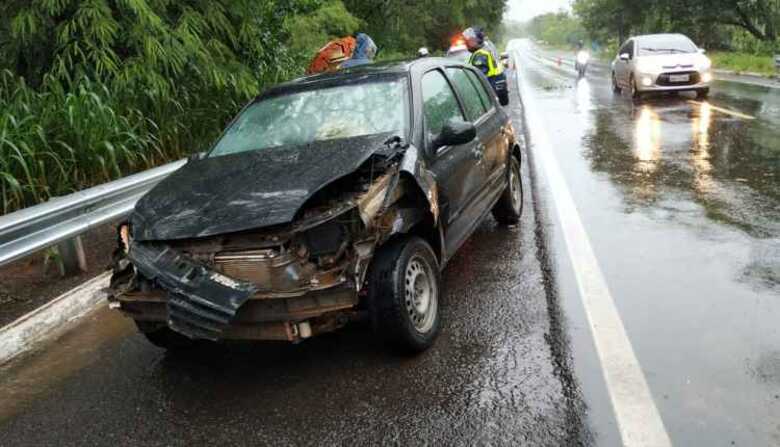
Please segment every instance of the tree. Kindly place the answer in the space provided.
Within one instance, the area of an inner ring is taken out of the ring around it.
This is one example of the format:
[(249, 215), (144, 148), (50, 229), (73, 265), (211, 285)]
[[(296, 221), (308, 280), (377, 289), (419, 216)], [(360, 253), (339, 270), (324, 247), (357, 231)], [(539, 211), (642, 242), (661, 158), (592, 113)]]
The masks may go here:
[(650, 0), (639, 2), (628, 0), (575, 0), (574, 11), (591, 34), (603, 37), (616, 36), (622, 43), (630, 33), (674, 31), (685, 32), (698, 37), (703, 41), (720, 41), (728, 31), (728, 26), (744, 30), (760, 41), (773, 42), (777, 40), (780, 21), (780, 0)]

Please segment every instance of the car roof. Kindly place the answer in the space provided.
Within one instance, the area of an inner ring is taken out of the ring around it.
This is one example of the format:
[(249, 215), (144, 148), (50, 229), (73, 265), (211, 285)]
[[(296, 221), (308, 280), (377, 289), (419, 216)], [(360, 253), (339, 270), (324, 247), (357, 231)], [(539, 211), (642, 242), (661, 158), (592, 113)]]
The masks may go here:
[(448, 58), (434, 57), (424, 57), (415, 59), (386, 61), (358, 66), (333, 72), (305, 76), (277, 85), (264, 92), (260, 97), (273, 96), (303, 90), (307, 90), (321, 86), (336, 86), (356, 81), (361, 81), (373, 76), (402, 77), (417, 69), (425, 70), (432, 68), (443, 66), (463, 65)]
[(651, 34), (635, 36), (633, 39), (636, 40), (652, 40), (656, 39), (675, 38), (681, 38), (689, 40), (692, 40), (685, 35), (678, 33), (663, 33), (661, 34)]

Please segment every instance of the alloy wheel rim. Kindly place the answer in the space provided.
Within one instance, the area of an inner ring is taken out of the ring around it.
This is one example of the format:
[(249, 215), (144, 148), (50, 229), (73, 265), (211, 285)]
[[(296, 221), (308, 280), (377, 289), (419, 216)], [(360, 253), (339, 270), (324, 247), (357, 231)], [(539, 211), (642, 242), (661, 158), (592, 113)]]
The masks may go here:
[(406, 310), (415, 329), (419, 332), (424, 334), (430, 331), (434, 324), (436, 316), (438, 304), (438, 291), (431, 266), (419, 256), (414, 256), (407, 265), (405, 273), (405, 298)]

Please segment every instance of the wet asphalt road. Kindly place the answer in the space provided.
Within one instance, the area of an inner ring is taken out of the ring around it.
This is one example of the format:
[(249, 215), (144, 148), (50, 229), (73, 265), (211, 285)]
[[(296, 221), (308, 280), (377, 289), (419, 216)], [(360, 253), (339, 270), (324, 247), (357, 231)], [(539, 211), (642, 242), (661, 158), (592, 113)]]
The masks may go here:
[[(710, 99), (702, 102), (688, 95), (653, 97), (635, 105), (627, 96), (613, 95), (606, 67), (594, 67), (585, 80), (576, 81), (573, 70), (539, 59), (540, 49), (532, 49), (527, 42), (516, 42), (527, 104), (532, 103), (573, 197), (576, 207), (665, 427), (674, 445), (780, 446), (780, 90), (729, 82), (716, 82)], [(619, 445), (620, 437), (589, 326), (560, 234), (560, 222), (554, 222), (550, 245), (565, 324), (571, 336), (574, 371), (588, 404), (588, 423), (600, 445)]]
[[(360, 326), (299, 345), (241, 345), (193, 357), (170, 356), (148, 345), (126, 320), (103, 310), (49, 348), (0, 371), (0, 445), (188, 445), (222, 443), (233, 445), (431, 444), (440, 445), (620, 445), (619, 428), (583, 304), (558, 222), (551, 211), (557, 202), (539, 169), (532, 195), (529, 162), (525, 162), (525, 217), (518, 229), (501, 229), (489, 218), (445, 271), (444, 330), (434, 349), (411, 360), (388, 353)], [(709, 101), (701, 104), (688, 97), (661, 97), (635, 105), (627, 98), (612, 95), (606, 71), (596, 70), (578, 83), (571, 72), (541, 62), (526, 47), (518, 60), (526, 103), (532, 103), (555, 155), (667, 432), (675, 445), (780, 445), (780, 140), (780, 90), (718, 82)], [(514, 100), (513, 112), (520, 130), (523, 110)], [(538, 135), (528, 131), (531, 153)]]
[[(296, 346), (286, 345), (237, 345), (196, 356), (171, 356), (149, 345), (127, 320), (103, 309), (55, 345), (0, 371), (0, 446), (45, 445), (204, 445), (222, 443), (229, 445), (477, 445), (578, 445), (590, 440), (584, 421), (584, 406), (567, 364), (569, 355), (555, 297), (545, 272), (545, 244), (536, 222), (527, 162), (525, 168), (525, 215), (519, 228), (502, 229), (489, 217), (445, 270), (446, 297), (443, 304), (444, 329), (434, 349), (416, 358), (404, 358), (392, 354), (374, 341), (368, 328), (359, 326)], [(523, 114), (517, 99), (513, 110), (519, 127)]]

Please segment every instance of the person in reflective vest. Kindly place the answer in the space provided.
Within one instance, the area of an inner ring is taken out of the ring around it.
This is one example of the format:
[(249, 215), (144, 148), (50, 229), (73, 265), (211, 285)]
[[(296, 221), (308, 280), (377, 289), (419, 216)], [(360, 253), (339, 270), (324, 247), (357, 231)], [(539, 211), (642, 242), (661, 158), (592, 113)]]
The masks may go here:
[(500, 62), (495, 45), (485, 37), (484, 32), (478, 28), (469, 28), (463, 32), (464, 39), (469, 50), (472, 54), (469, 63), (479, 69), (485, 74), (499, 99), (500, 104), (504, 106), (509, 105), (509, 94), (507, 80), (503, 66)]

